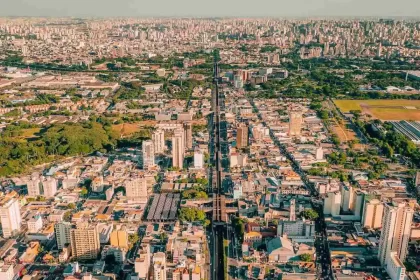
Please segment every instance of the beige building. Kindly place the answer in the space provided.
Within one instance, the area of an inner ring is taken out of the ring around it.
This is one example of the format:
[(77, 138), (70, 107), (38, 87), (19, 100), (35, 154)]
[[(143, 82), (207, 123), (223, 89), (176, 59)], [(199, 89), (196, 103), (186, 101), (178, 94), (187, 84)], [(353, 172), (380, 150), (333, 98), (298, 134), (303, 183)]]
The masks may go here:
[(384, 204), (384, 212), (382, 222), (382, 229), (379, 244), (378, 258), (384, 267), (388, 262), (392, 252), (396, 252), (399, 259), (402, 263), (404, 262), (407, 254), (408, 245), (410, 237), (412, 218), (413, 220), (414, 210), (405, 203), (392, 202)]
[(384, 206), (382, 202), (377, 199), (371, 199), (367, 198), (365, 201), (363, 209), (362, 222), (362, 227), (364, 227), (373, 229), (377, 229), (382, 227), (382, 215), (383, 217)]
[(122, 227), (113, 231), (110, 236), (110, 242), (111, 246), (128, 249), (128, 234), (125, 228), (126, 227)]
[(177, 129), (174, 133), (174, 137), (172, 137), (172, 161), (173, 167), (176, 167), (181, 169), (183, 168), (184, 154), (184, 147), (183, 134), (182, 136), (183, 131), (177, 131)]
[(70, 236), (70, 232), (72, 227), (72, 224), (68, 222), (60, 222), (56, 224), (55, 223), (54, 228), (58, 250), (61, 250), (66, 247), (66, 244), (70, 244), (71, 240)]
[(240, 124), (238, 128), (237, 129), (237, 142), (236, 144), (237, 148), (243, 148), (248, 146), (249, 145), (248, 140), (248, 127), (244, 124)]
[(148, 141), (143, 141), (142, 146), (142, 151), (143, 165), (143, 169), (148, 169), (151, 167), (155, 166), (155, 160), (154, 155), (155, 157), (154, 145), (152, 140), (146, 140)]
[(186, 123), (184, 123), (185, 142), (185, 148), (188, 149), (192, 149), (193, 144), (192, 133), (192, 124), (188, 122)]
[(125, 181), (126, 197), (130, 199), (134, 199), (145, 198), (147, 199), (148, 195), (147, 188), (147, 181), (145, 177), (131, 177)]
[(290, 111), (289, 116), (289, 136), (300, 136), (302, 127), (303, 119), (302, 113), (298, 111)]
[(153, 133), (152, 138), (153, 143), (154, 147), (154, 152), (157, 153), (164, 153), (165, 149), (165, 143), (164, 134), (164, 130), (160, 129), (158, 129)]
[(95, 260), (98, 256), (100, 252), (100, 242), (98, 229), (96, 224), (94, 225), (90, 224), (87, 222), (82, 222), (77, 225), (77, 228), (71, 229), (70, 233), (71, 239), (71, 243), (72, 253), (74, 257), (78, 260)]

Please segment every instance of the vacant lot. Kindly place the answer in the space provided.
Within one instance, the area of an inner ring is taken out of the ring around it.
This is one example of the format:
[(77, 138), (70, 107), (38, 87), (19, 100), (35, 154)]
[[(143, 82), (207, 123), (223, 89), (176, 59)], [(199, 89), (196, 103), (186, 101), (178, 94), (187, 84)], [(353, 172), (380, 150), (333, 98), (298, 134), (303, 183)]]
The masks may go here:
[(334, 101), (337, 106), (342, 112), (346, 113), (352, 110), (360, 110), (365, 114), (370, 115), (374, 118), (385, 120), (411, 120), (420, 121), (420, 100), (336, 100)]

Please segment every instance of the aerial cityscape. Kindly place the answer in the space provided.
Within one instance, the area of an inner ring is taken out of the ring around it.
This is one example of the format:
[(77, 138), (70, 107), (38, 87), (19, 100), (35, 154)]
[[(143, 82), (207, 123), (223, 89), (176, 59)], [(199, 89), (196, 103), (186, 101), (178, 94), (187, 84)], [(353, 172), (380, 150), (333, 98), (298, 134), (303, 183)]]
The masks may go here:
[(33, 16), (16, 16), (0, 18), (0, 280), (237, 280), (241, 279), (312, 280), (420, 280), (420, 19), (387, 16), (363, 18), (317, 17), (298, 18), (264, 17), (192, 17), (127, 17)]

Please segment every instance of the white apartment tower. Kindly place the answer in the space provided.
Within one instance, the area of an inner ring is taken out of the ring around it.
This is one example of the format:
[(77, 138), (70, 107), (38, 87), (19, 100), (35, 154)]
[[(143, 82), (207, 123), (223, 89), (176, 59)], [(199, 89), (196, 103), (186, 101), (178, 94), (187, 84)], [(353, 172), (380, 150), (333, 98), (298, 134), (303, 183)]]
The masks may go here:
[(59, 222), (54, 225), (54, 229), (57, 243), (57, 246), (58, 250), (62, 250), (66, 245), (71, 243), (70, 230), (71, 232), (72, 227), (71, 223), (67, 222)]
[(155, 160), (154, 156), (155, 154), (153, 141), (149, 140), (145, 141), (143, 141), (142, 146), (143, 165), (143, 169), (147, 169), (154, 166), (155, 164)]
[(172, 161), (173, 167), (176, 167), (181, 169), (183, 168), (184, 154), (184, 146), (183, 135), (183, 131), (177, 131), (177, 129), (174, 133), (174, 137), (172, 137)]
[(54, 197), (57, 192), (57, 181), (55, 178), (51, 177), (46, 177), (43, 181), (42, 179), (43, 194), (46, 198), (50, 198)]
[(385, 266), (391, 256), (391, 252), (396, 252), (399, 259), (402, 263), (404, 262), (407, 254), (407, 249), (411, 231), (411, 225), (414, 213), (413, 209), (406, 204), (402, 203), (393, 202), (384, 204), (384, 212), (382, 222), (382, 229), (379, 244), (379, 248), (378, 257), (382, 265)]
[(164, 153), (165, 149), (165, 143), (164, 134), (164, 130), (160, 129), (158, 129), (153, 133), (152, 138), (153, 143), (154, 147), (154, 152), (157, 153)]
[(382, 218), (384, 209), (384, 205), (380, 200), (376, 199), (371, 199), (367, 198), (365, 201), (363, 209), (362, 222), (362, 227), (364, 227), (374, 229), (378, 229), (382, 227)]
[(18, 201), (13, 198), (4, 198), (0, 203), (0, 221), (2, 226), (3, 236), (4, 238), (8, 238), (13, 236), (19, 232), (21, 228), (21, 223), (22, 223), (20, 210)]

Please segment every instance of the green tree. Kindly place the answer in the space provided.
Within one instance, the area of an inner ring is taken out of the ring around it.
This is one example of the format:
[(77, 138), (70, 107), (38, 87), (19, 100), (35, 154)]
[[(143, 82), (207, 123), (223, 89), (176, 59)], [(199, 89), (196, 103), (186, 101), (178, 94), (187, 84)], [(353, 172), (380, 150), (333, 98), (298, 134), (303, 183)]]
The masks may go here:
[(300, 260), (304, 262), (308, 262), (312, 261), (312, 256), (310, 254), (307, 253), (299, 255)]
[(315, 210), (311, 209), (307, 209), (302, 212), (301, 213), (301, 217), (304, 217), (306, 219), (313, 220), (317, 219), (319, 215), (318, 214)]

